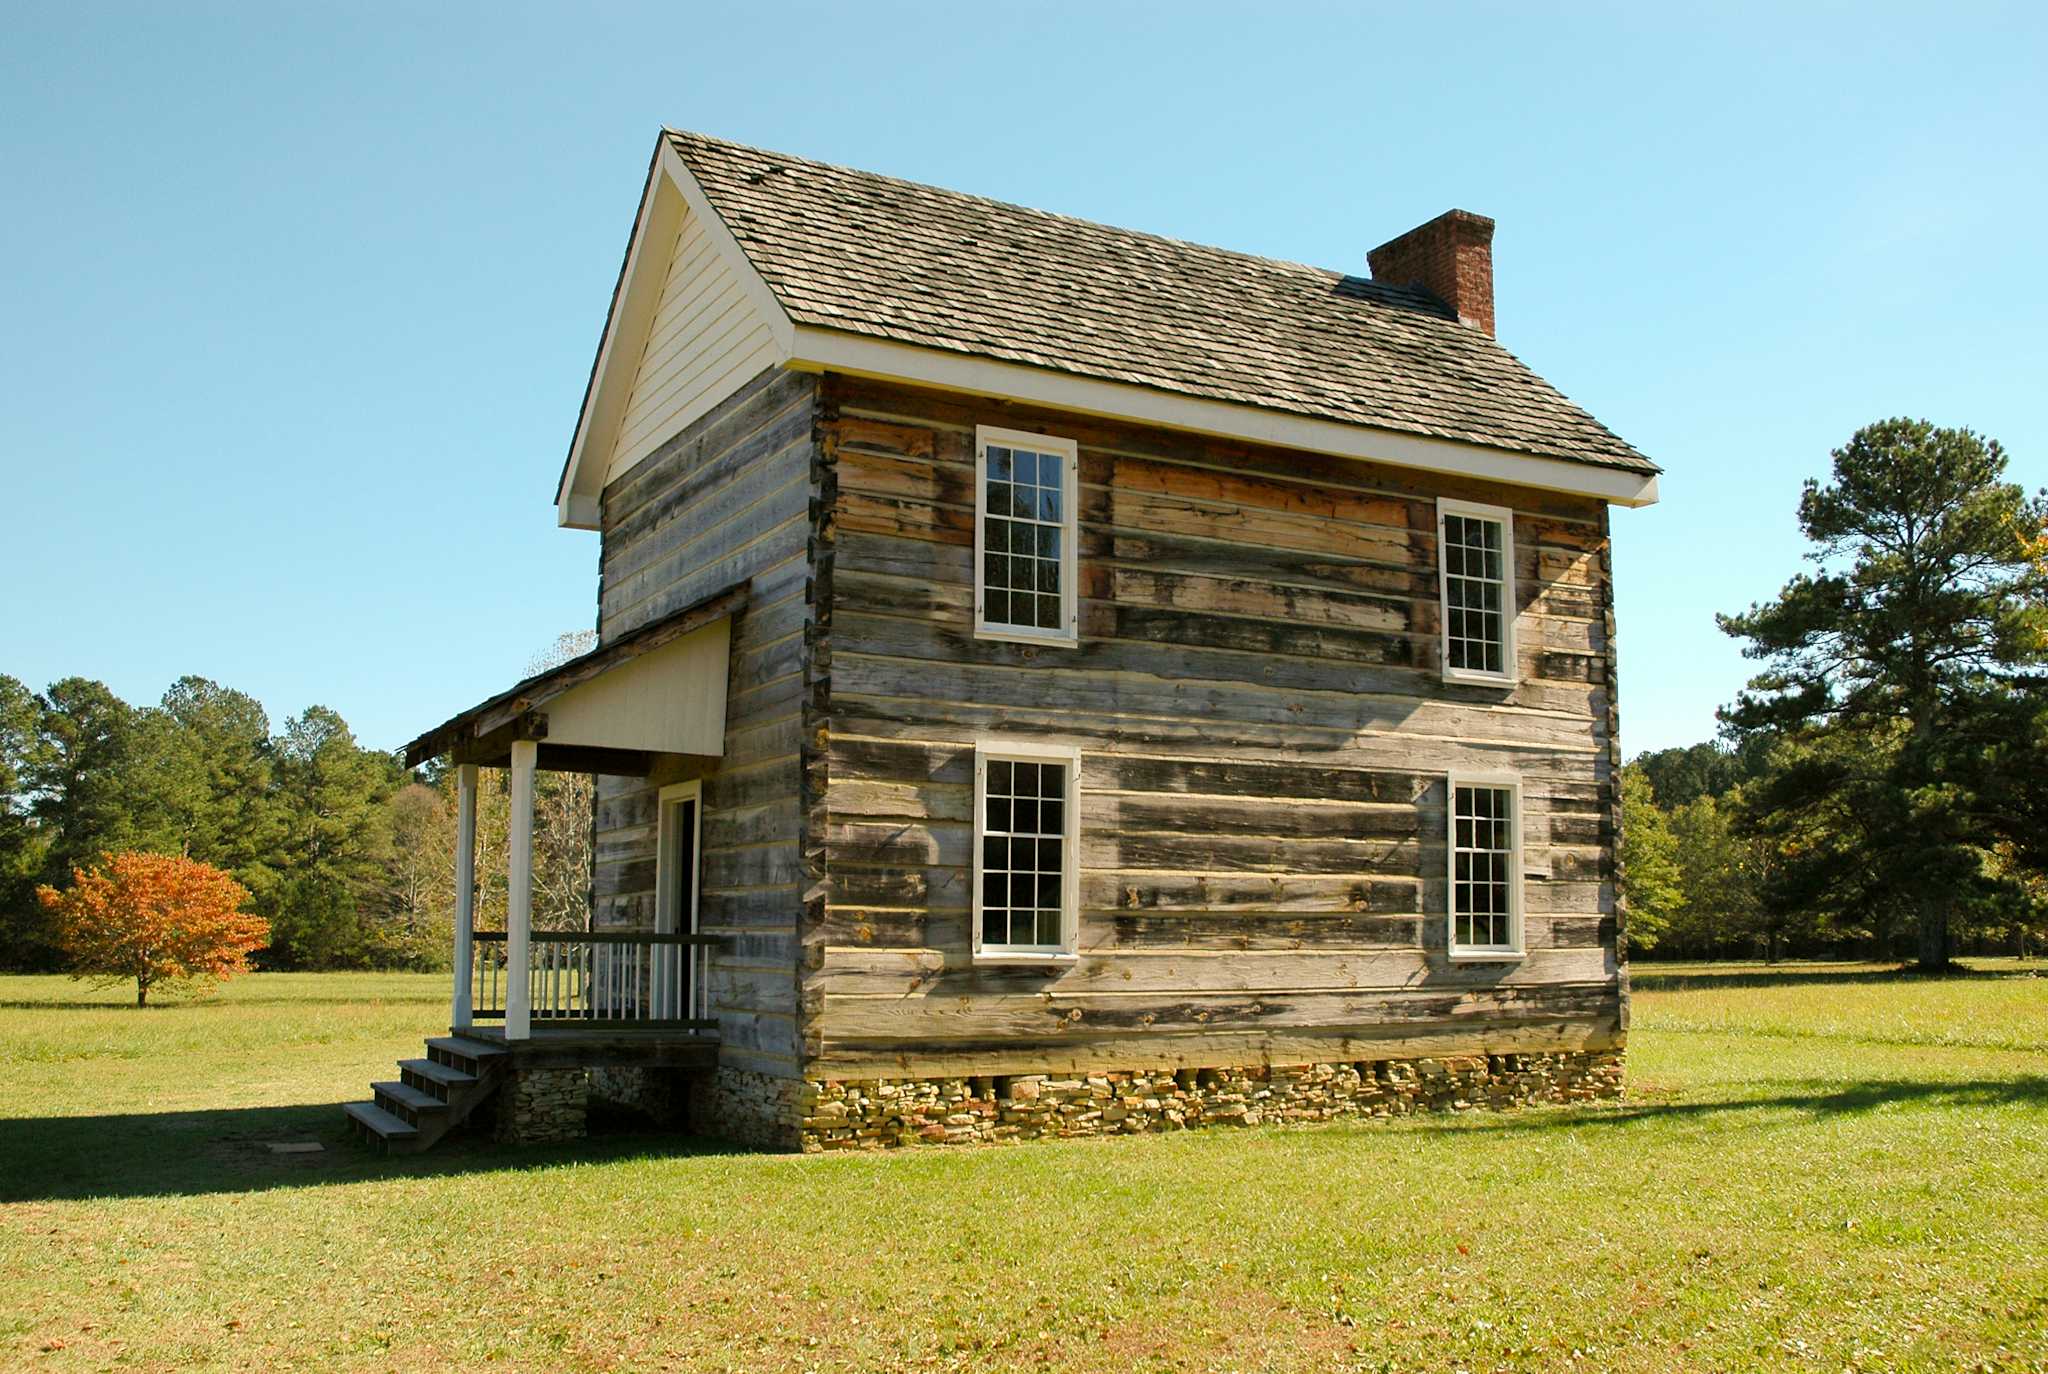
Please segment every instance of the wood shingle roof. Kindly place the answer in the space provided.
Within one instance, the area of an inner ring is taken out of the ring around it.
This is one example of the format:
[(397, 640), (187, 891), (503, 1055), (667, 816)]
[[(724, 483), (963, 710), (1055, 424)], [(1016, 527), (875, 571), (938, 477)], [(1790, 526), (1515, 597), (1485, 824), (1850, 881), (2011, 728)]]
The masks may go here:
[(1241, 405), (1647, 474), (1657, 466), (1551, 386), (1484, 332), (1464, 325), (1429, 294), (1323, 269), (1177, 241), (669, 129), (664, 135), (793, 323)]

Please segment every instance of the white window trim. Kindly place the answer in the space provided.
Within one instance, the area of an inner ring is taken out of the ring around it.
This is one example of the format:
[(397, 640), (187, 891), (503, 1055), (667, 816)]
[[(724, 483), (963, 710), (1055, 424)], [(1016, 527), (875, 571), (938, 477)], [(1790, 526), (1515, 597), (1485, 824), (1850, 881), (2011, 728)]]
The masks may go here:
[[(1078, 447), (1075, 441), (1055, 436), (977, 425), (975, 445), (975, 496), (973, 581), (975, 638), (990, 640), (1045, 645), (1074, 646), (1078, 644)], [(1065, 480), (1062, 495), (1061, 630), (1033, 630), (1005, 624), (990, 625), (986, 620), (984, 534), (987, 515), (987, 450), (990, 443), (1007, 447), (1014, 446), (1062, 455)]]
[[(1496, 686), (1513, 686), (1519, 682), (1516, 625), (1518, 609), (1513, 509), (1439, 497), (1436, 522), (1439, 578), (1440, 655), (1444, 682)], [(1489, 673), (1451, 667), (1448, 580), (1448, 560), (1445, 554), (1445, 516), (1460, 515), (1499, 522), (1503, 533), (1503, 673)]]
[[(1446, 804), (1446, 927), (1447, 949), (1452, 962), (1505, 962), (1523, 959), (1526, 955), (1524, 925), (1523, 792), (1520, 774), (1505, 772), (1453, 772), (1447, 775)], [(1457, 941), (1456, 880), (1456, 828), (1455, 791), (1462, 786), (1504, 789), (1510, 792), (1512, 809), (1509, 908), (1510, 944), (1500, 946), (1461, 946)]]
[[(1079, 747), (985, 738), (976, 742), (972, 831), (971, 949), (974, 964), (1019, 964), (1064, 965), (1078, 963), (1079, 868), (1078, 855), (1081, 754)], [(987, 768), (990, 761), (1057, 762), (1067, 765), (1064, 822), (1061, 906), (1061, 941), (1058, 947), (983, 947), (983, 861)]]
[[(699, 934), (702, 911), (702, 845), (704, 810), (701, 779), (663, 786), (657, 794), (657, 841), (656, 916), (658, 932)], [(686, 877), (696, 897), (690, 904), (691, 929), (687, 932), (669, 932), (662, 929), (677, 908), (678, 884), (682, 878), (674, 851), (673, 813), (678, 803), (694, 801), (690, 872)], [(690, 1019), (707, 1016), (708, 949), (702, 946), (684, 946), (683, 955), (694, 975), (690, 980), (693, 1004), (684, 1014)]]

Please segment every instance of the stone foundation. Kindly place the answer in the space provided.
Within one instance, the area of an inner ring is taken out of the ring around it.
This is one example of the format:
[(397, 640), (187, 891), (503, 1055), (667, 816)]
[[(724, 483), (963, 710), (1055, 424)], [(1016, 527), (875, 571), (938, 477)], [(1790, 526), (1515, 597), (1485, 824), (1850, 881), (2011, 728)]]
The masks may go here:
[[(1624, 1053), (1617, 1050), (1476, 1056), (1264, 1067), (1103, 1073), (1088, 1076), (1028, 1075), (963, 1079), (763, 1081), (794, 1090), (796, 1144), (805, 1152), (1168, 1131), (1205, 1126), (1306, 1122), (1618, 1099), (1623, 1092)], [(783, 1110), (787, 1093), (748, 1088), (749, 1109), (764, 1123)], [(789, 1149), (787, 1120), (751, 1144)]]
[(521, 1068), (509, 1070), (494, 1099), (495, 1114), (494, 1137), (502, 1144), (537, 1144), (579, 1139), (586, 1135), (589, 1071), (579, 1068)]
[(693, 1080), (689, 1103), (689, 1124), (692, 1132), (759, 1148), (783, 1150), (807, 1149), (804, 1125), (806, 1090), (819, 1085), (732, 1068), (723, 1067)]
[(589, 1095), (592, 1101), (628, 1111), (657, 1126), (678, 1126), (685, 1120), (690, 1094), (687, 1071), (668, 1068), (625, 1067), (595, 1067), (589, 1071)]

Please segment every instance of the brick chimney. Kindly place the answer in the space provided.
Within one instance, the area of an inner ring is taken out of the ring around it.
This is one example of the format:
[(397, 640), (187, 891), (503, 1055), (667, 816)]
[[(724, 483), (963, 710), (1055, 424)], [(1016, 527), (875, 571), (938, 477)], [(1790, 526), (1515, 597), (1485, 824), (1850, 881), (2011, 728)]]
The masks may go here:
[(1456, 208), (1368, 252), (1368, 262), (1373, 280), (1399, 286), (1421, 287), (1453, 309), (1461, 322), (1495, 335), (1491, 245), (1495, 224), (1493, 219)]

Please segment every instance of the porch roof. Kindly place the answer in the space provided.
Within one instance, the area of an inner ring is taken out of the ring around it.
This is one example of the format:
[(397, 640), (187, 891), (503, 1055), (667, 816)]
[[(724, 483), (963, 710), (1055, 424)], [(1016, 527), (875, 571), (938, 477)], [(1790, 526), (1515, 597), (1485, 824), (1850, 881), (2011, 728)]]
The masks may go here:
[[(748, 586), (739, 583), (653, 621), (609, 643), (517, 683), (417, 737), (404, 747), (404, 763), (409, 769), (446, 754), (459, 763), (505, 766), (514, 740), (536, 740), (540, 769), (644, 776), (662, 754), (721, 754), (730, 621), (748, 602)], [(672, 651), (673, 663), (649, 660), (657, 651)]]

